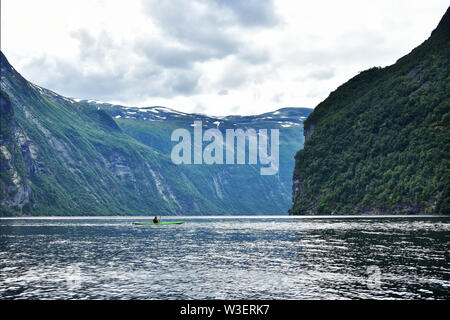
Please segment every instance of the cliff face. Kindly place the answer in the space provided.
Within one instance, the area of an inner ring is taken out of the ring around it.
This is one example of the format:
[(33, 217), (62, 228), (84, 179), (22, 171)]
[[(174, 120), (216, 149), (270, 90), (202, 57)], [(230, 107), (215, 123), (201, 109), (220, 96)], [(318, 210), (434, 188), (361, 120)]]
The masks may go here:
[[(294, 172), (293, 176), (292, 195), (292, 203), (296, 203), (296, 201), (300, 198), (304, 196), (305, 188), (301, 175)], [(311, 123), (307, 126), (309, 127), (304, 127), (304, 136), (305, 142), (307, 141), (314, 131), (315, 127), (315, 123)], [(310, 213), (313, 213), (308, 210), (307, 209), (305, 213), (312, 214)]]
[(290, 214), (343, 214), (368, 213), (450, 213), (450, 127), (450, 14), (448, 10), (428, 40), (391, 66), (384, 68), (373, 68), (362, 72), (330, 94), (328, 98), (318, 105), (305, 122), (305, 147), (296, 154), (296, 164), (293, 177), (293, 205)]
[(288, 210), (291, 204), (292, 171), (295, 163), (293, 156), (298, 149), (303, 145), (303, 134), (302, 125), (304, 120), (311, 113), (313, 109), (301, 108), (283, 108), (275, 111), (257, 115), (216, 117), (206, 115), (185, 113), (158, 106), (144, 107), (126, 107), (93, 100), (80, 100), (81, 103), (104, 110), (114, 118), (122, 131), (131, 137), (163, 154), (170, 156), (174, 143), (170, 138), (170, 132), (178, 128), (186, 128), (193, 137), (193, 121), (202, 121), (203, 133), (208, 129), (219, 129), (225, 138), (227, 129), (239, 129), (246, 130), (251, 127), (256, 130), (263, 129), (278, 129), (280, 134), (279, 149), (280, 161), (279, 172), (272, 176), (261, 176), (258, 167), (247, 165), (179, 165), (180, 170), (190, 177), (191, 181), (204, 196), (224, 208), (231, 214), (283, 214)]
[(32, 171), (33, 167), (30, 150), (22, 131), (17, 125), (14, 120), (14, 112), (9, 99), (7, 95), (2, 91), (0, 95), (0, 115), (1, 119), (0, 148), (0, 170), (1, 174), (0, 187), (0, 205), (12, 208), (17, 211), (22, 211), (24, 206), (30, 206), (30, 187), (26, 178), (26, 172)]
[(315, 128), (315, 124), (314, 123), (310, 123), (307, 128), (306, 126), (304, 129), (304, 133), (305, 139), (306, 140), (310, 137), (313, 132)]
[(105, 111), (78, 103), (27, 81), (10, 65), (5, 56), (1, 52), (1, 88), (0, 105), (1, 125), (0, 148), (0, 216), (11, 215), (78, 215), (147, 214), (153, 211), (166, 214), (178, 214), (186, 212), (201, 214), (211, 212), (221, 213), (225, 212), (200, 194), (185, 175), (165, 156), (148, 147), (144, 146), (122, 132), (113, 119)]
[[(234, 116), (217, 118), (201, 115), (183, 113), (161, 107), (132, 108), (67, 98), (27, 81), (11, 66), (1, 51), (1, 82), (0, 193), (0, 216), (11, 215), (137, 215), (160, 214), (165, 215), (188, 214), (196, 215), (217, 214), (281, 214), (286, 211), (290, 204), (291, 171), (294, 165), (292, 158), (293, 153), (302, 146), (302, 123), (312, 110), (297, 108), (286, 108), (269, 113), (251, 116)], [(203, 121), (204, 129), (217, 128), (224, 133), (226, 129), (267, 128), (280, 129), (280, 173), (272, 176), (261, 176), (258, 166), (249, 165), (174, 165), (169, 157), (174, 143), (170, 137), (172, 131), (178, 128), (192, 129), (193, 120)]]

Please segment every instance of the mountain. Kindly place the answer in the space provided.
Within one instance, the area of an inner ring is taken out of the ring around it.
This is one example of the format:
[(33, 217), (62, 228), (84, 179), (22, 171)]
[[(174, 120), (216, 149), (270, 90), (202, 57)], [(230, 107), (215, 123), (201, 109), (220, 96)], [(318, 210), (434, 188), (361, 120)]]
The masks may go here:
[[(259, 115), (215, 117), (199, 114), (189, 114), (162, 107), (149, 107), (143, 108), (127, 107), (90, 100), (81, 100), (80, 103), (95, 107), (105, 111), (113, 117), (123, 132), (133, 138), (165, 155), (169, 155), (175, 143), (170, 140), (172, 132), (179, 128), (188, 129), (193, 137), (193, 121), (202, 121), (203, 131), (212, 128), (219, 129), (225, 137), (226, 129), (278, 129), (280, 133), (279, 156), (280, 160), (279, 173), (273, 176), (260, 176), (260, 165), (179, 165), (180, 170), (185, 173), (202, 195), (209, 199), (213, 199), (218, 206), (234, 214), (284, 214), (289, 209), (291, 202), (292, 171), (295, 163), (293, 157), (297, 149), (303, 147), (303, 122), (313, 110), (306, 108), (283, 108), (276, 111)], [(248, 149), (245, 157), (248, 159)]]
[(450, 213), (450, 62), (450, 14), (448, 9), (440, 23), (425, 42), (392, 65), (384, 68), (373, 68), (362, 72), (338, 88), (319, 104), (304, 123), (305, 147), (295, 155), (296, 163), (293, 178), (293, 206), (289, 213), (294, 214), (412, 213)]
[(0, 195), (1, 215), (25, 214), (34, 215), (90, 215), (172, 213), (191, 211), (201, 214), (211, 212), (226, 213), (223, 209), (218, 207), (200, 194), (185, 175), (165, 156), (127, 136), (107, 113), (101, 110), (83, 105), (26, 81), (8, 62), (1, 53), (1, 104), (2, 120), (0, 164), (1, 172)]
[[(147, 108), (146, 112), (140, 109), (76, 100), (65, 97), (27, 81), (11, 66), (4, 55), (0, 53), (1, 72), (0, 119), (0, 215), (161, 215), (183, 214), (187, 215), (228, 214), (284, 213), (289, 206), (289, 195), (294, 152), (302, 146), (302, 123), (311, 110), (290, 108), (259, 116), (219, 118), (187, 114), (161, 107)], [(280, 156), (284, 158), (279, 174), (272, 176), (261, 176), (256, 165), (176, 165), (171, 161), (170, 150), (175, 143), (169, 139), (173, 129), (186, 127), (192, 131), (192, 123), (195, 119), (203, 121), (205, 127), (218, 127), (223, 131), (226, 127), (241, 128), (263, 126), (280, 128)]]

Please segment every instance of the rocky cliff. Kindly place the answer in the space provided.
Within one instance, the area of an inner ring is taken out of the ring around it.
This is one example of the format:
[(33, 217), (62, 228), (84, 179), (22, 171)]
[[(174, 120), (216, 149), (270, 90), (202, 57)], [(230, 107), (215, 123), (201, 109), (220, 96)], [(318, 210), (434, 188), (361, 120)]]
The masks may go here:
[(184, 174), (165, 156), (152, 149), (141, 144), (122, 132), (111, 116), (102, 110), (81, 104), (27, 81), (10, 65), (5, 56), (1, 52), (1, 109), (0, 166), (1, 170), (0, 183), (0, 215), (100, 215), (123, 214), (151, 214), (155, 212), (166, 214), (179, 214), (189, 212), (204, 214), (211, 212), (224, 213), (225, 211), (201, 195)]
[[(293, 155), (303, 144), (302, 133), (303, 121), (312, 110), (297, 108), (285, 108), (273, 112), (252, 116), (211, 117), (197, 114), (188, 114), (162, 107), (134, 108), (112, 105), (92, 100), (82, 101), (65, 97), (27, 81), (10, 64), (1, 52), (1, 87), (2, 93), (1, 108), (2, 134), (1, 138), (0, 215), (145, 215), (149, 214), (168, 215), (183, 214), (187, 215), (222, 214), (284, 214), (290, 205), (291, 174), (294, 164)], [(221, 130), (241, 128), (268, 129), (275, 128), (280, 130), (280, 169), (277, 175), (261, 176), (256, 165), (174, 165), (170, 157), (171, 149), (174, 144), (170, 138), (172, 131), (178, 128), (192, 129), (193, 121), (202, 121), (204, 128), (217, 128)]]
[(0, 134), (0, 169), (1, 173), (0, 188), (0, 205), (10, 208), (17, 211), (22, 211), (26, 205), (29, 210), (30, 202), (30, 188), (26, 173), (30, 173), (35, 170), (35, 166), (33, 162), (33, 155), (35, 155), (35, 151), (34, 147), (27, 138), (22, 130), (14, 120), (14, 111), (8, 96), (5, 92), (1, 91), (0, 96), (1, 133)]

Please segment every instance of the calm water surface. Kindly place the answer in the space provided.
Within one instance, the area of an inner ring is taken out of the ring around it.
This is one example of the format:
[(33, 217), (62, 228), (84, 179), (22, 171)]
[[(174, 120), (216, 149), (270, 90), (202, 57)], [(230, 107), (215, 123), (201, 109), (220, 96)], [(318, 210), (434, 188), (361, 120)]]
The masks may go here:
[(449, 260), (450, 218), (440, 217), (371, 218), (367, 217), (351, 218), (328, 217), (319, 219), (278, 217), (178, 217), (173, 219), (186, 221), (184, 225), (148, 226), (133, 226), (131, 221), (150, 221), (143, 218), (90, 218), (0, 219), (0, 299), (352, 299), (356, 298), (423, 299), (450, 299), (450, 276)]

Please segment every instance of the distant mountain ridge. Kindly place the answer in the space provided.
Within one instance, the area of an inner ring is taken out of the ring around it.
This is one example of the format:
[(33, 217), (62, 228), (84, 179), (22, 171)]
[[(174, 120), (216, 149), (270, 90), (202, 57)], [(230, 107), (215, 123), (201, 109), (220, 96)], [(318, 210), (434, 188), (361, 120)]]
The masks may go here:
[[(202, 121), (203, 129), (217, 128), (225, 134), (226, 129), (280, 129), (280, 170), (276, 176), (261, 177), (257, 170), (259, 166), (241, 165), (193, 165), (181, 166), (182, 171), (190, 177), (191, 181), (200, 190), (207, 189), (212, 186), (212, 190), (205, 194), (206, 197), (214, 196), (219, 199), (221, 203), (227, 203), (226, 207), (234, 213), (252, 213), (268, 213), (277, 214), (286, 212), (290, 208), (291, 194), (292, 170), (294, 166), (293, 156), (298, 146), (303, 147), (303, 122), (313, 109), (305, 108), (283, 108), (278, 110), (257, 115), (241, 116), (236, 115), (216, 117), (200, 114), (190, 114), (159, 106), (139, 108), (135, 107), (128, 107), (91, 100), (81, 100), (80, 103), (104, 110), (113, 117), (123, 132), (140, 142), (166, 155), (170, 155), (174, 143), (170, 141), (170, 133), (174, 130), (180, 128), (189, 129), (192, 134), (194, 121)], [(257, 200), (260, 197), (273, 199), (266, 202)], [(208, 179), (212, 180), (212, 184), (208, 183)], [(250, 200), (253, 196), (256, 200)]]
[(450, 13), (449, 8), (429, 39), (392, 65), (384, 68), (373, 68), (362, 72), (338, 88), (319, 104), (305, 122), (305, 147), (296, 154), (296, 164), (293, 177), (293, 205), (290, 214), (311, 214), (402, 213), (406, 214), (423, 213), (450, 214)]
[(118, 104), (114, 104), (103, 102), (96, 100), (85, 100), (76, 98), (72, 100), (80, 103), (105, 110), (115, 119), (129, 119), (147, 121), (161, 121), (169, 119), (178, 119), (182, 118), (190, 120), (194, 120), (207, 122), (232, 122), (236, 124), (250, 124), (259, 121), (278, 123), (285, 125), (282, 127), (293, 126), (299, 126), (313, 110), (309, 108), (281, 108), (272, 112), (267, 112), (262, 114), (241, 116), (242, 115), (216, 116), (211, 116), (199, 113), (187, 113), (161, 106), (137, 107), (123, 106)]
[[(293, 156), (296, 150), (302, 147), (302, 122), (312, 110), (302, 109), (279, 110), (279, 115), (254, 116), (242, 117), (239, 125), (236, 118), (216, 117), (188, 114), (161, 107), (145, 110), (76, 100), (65, 97), (27, 81), (11, 66), (4, 55), (0, 52), (1, 76), (0, 113), (1, 117), (0, 146), (0, 215), (166, 215), (247, 214), (283, 214), (290, 206), (291, 171), (294, 165)], [(249, 127), (280, 128), (280, 153), (283, 157), (279, 175), (262, 177), (255, 166), (245, 165), (199, 166), (195, 165), (177, 166), (171, 162), (170, 151), (174, 143), (170, 141), (170, 133), (177, 128), (191, 128), (192, 120), (201, 120), (205, 128), (242, 128)]]

